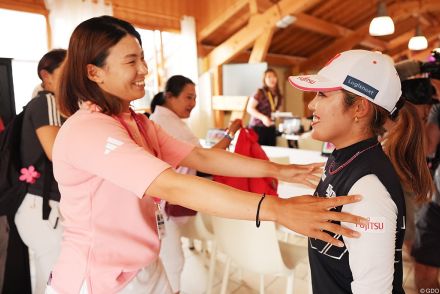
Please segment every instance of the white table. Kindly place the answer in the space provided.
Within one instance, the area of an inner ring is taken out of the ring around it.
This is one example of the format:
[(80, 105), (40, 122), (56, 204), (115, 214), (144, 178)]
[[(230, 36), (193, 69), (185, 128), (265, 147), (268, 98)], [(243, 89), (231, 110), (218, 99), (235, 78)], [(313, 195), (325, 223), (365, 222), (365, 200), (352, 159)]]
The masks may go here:
[(327, 158), (321, 155), (321, 152), (317, 151), (305, 150), (293, 148), (282, 147), (266, 146), (261, 146), (266, 153), (269, 158), (288, 157), (290, 163), (300, 164), (304, 164), (316, 162), (326, 162)]
[[(320, 151), (316, 151), (304, 150), (292, 148), (278, 147), (266, 146), (262, 146), (267, 155), (271, 161), (287, 163), (301, 164), (305, 164), (319, 162), (327, 162), (327, 157), (322, 156)], [(300, 184), (289, 183), (280, 181), (278, 187), (278, 191), (279, 197), (284, 198), (288, 198), (294, 196), (304, 195), (308, 194), (309, 195), (313, 194), (314, 189), (305, 186)]]

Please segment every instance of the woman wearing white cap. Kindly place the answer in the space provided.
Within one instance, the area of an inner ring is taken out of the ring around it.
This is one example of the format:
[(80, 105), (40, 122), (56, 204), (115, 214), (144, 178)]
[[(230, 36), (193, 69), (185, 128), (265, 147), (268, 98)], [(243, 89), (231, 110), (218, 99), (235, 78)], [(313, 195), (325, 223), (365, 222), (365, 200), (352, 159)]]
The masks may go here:
[[(396, 71), (389, 58), (379, 53), (362, 50), (351, 50), (336, 55), (317, 75), (295, 76), (289, 78), (290, 83), (296, 88), (306, 91), (316, 91), (317, 95), (309, 104), (309, 109), (313, 111), (313, 138), (333, 143), (336, 148), (328, 160), (315, 194), (328, 198), (348, 194), (361, 194), (364, 198), (364, 202), (350, 206), (340, 206), (333, 209), (365, 216), (371, 220), (367, 226), (359, 226), (341, 223), (363, 233), (359, 239), (350, 240), (339, 235), (329, 234), (344, 242), (345, 246), (340, 248), (313, 238), (309, 238), (309, 257), (311, 268), (313, 293), (404, 293), (402, 282), (402, 246), (405, 229), (405, 201), (400, 181), (405, 182), (410, 178), (414, 194), (422, 200), (427, 198), (431, 191), (430, 185), (424, 185), (427, 181), (422, 178), (420, 170), (428, 169), (426, 165), (411, 161), (415, 158), (423, 157), (423, 141), (420, 122), (412, 119), (415, 125), (407, 125), (407, 131), (402, 137), (399, 146), (387, 146), (388, 150), (392, 150), (408, 156), (398, 156), (403, 162), (396, 163), (388, 158), (377, 139), (384, 131), (383, 125), (387, 119), (396, 119), (402, 115), (407, 115), (407, 110), (401, 95), (401, 84)], [(402, 172), (401, 166), (407, 167)]]

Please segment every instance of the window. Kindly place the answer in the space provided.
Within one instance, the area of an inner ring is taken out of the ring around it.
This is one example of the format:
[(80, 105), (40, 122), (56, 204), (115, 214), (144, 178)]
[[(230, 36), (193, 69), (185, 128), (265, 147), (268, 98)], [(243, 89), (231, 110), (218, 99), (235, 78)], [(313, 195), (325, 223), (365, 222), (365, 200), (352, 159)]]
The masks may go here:
[(145, 87), (146, 93), (145, 97), (132, 102), (133, 107), (138, 110), (142, 110), (149, 109), (151, 101), (155, 94), (163, 90), (166, 80), (170, 75), (172, 63), (168, 62), (170, 61), (171, 52), (177, 52), (180, 50), (177, 46), (180, 35), (175, 33), (162, 32), (157, 30), (146, 30), (137, 28), (137, 31), (140, 33), (146, 62), (148, 66), (149, 73), (146, 79), (146, 85)]
[(22, 108), (31, 98), (34, 88), (41, 82), (37, 74), (37, 67), (39, 59), (48, 51), (46, 20), (44, 15), (10, 10), (0, 9), (0, 39), (2, 40), (0, 48), (0, 57), (13, 58), (12, 65), (16, 110), (17, 114)]

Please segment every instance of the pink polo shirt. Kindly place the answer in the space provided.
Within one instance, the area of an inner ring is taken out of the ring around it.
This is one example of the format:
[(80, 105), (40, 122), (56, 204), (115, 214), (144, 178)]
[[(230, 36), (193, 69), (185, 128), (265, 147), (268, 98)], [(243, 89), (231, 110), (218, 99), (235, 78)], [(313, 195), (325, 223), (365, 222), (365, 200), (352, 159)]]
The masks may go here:
[(133, 141), (124, 127), (116, 118), (100, 113), (87, 110), (80, 110), (67, 120), (58, 133), (53, 150), (54, 173), (61, 192), (60, 210), (63, 218), (64, 234), (60, 256), (53, 270), (51, 285), (59, 293), (78, 293), (84, 281), (90, 293), (114, 293), (120, 290), (136, 275), (139, 270), (157, 259), (160, 243), (157, 233), (155, 217), (155, 205), (152, 198), (143, 194), (160, 173), (171, 167), (175, 167), (190, 153), (194, 146), (177, 140), (170, 136), (143, 115), (139, 115), (147, 138), (141, 136), (132, 117), (127, 113), (120, 116), (126, 123), (135, 141)]

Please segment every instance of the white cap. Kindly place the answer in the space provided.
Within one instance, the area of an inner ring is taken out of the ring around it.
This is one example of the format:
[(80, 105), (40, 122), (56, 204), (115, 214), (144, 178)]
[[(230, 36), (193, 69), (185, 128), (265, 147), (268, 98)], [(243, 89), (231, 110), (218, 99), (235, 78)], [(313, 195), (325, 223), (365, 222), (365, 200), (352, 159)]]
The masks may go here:
[(315, 75), (292, 76), (288, 78), (292, 86), (304, 91), (333, 91), (343, 89), (363, 97), (380, 106), (393, 114), (396, 104), (401, 96), (401, 83), (398, 74), (389, 58), (381, 53), (364, 50), (350, 50), (338, 54), (334, 57)]

